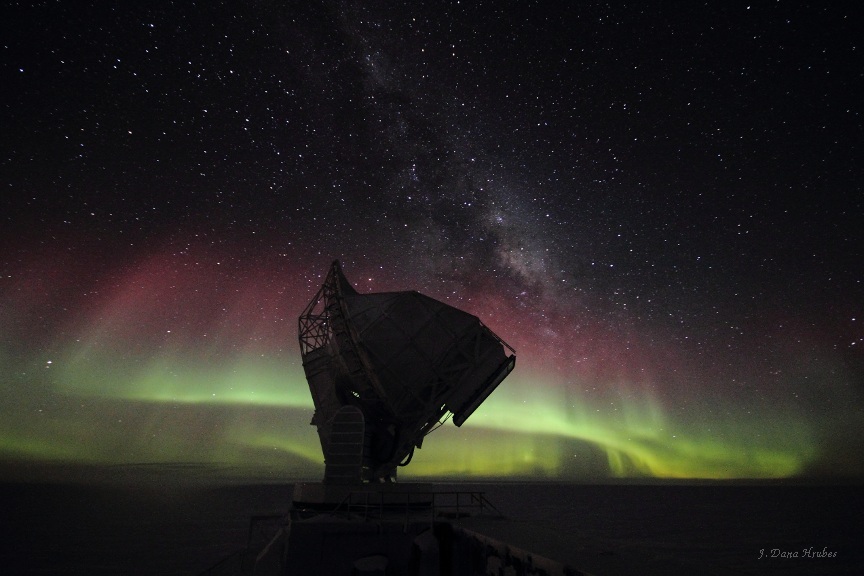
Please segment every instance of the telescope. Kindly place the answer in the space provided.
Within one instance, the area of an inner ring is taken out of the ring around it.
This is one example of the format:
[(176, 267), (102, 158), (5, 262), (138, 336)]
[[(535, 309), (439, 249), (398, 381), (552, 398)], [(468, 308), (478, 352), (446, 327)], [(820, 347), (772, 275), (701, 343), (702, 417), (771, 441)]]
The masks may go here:
[(425, 437), (452, 416), (454, 424), (460, 427), (515, 367), (515, 351), (473, 315), (414, 291), (358, 293), (346, 278), (338, 261), (333, 262), (321, 287), (299, 318), (299, 341), (304, 371), (310, 388), (315, 410), (311, 423), (317, 427), (325, 462), (324, 484), (358, 484), (396, 481), (398, 467), (407, 465)]

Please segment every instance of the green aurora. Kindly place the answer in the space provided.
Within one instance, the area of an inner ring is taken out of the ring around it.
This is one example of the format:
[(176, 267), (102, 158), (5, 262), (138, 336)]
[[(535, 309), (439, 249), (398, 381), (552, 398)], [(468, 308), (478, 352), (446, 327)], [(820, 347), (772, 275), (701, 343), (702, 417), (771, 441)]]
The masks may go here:
[[(187, 360), (177, 354), (146, 359), (127, 356), (121, 363), (89, 347), (85, 354), (79, 346), (73, 352), (18, 368), (19, 385), (42, 389), (30, 399), (17, 398), (18, 408), (0, 426), (0, 455), (16, 460), (104, 465), (147, 463), (194, 463), (257, 470), (287, 477), (316, 476), (324, 469), (315, 428), (308, 424), (312, 413), (311, 397), (297, 358), (263, 354), (240, 356), (231, 361)], [(633, 395), (634, 385), (620, 385), (621, 394), (604, 394), (602, 402), (587, 395), (563, 394), (553, 378), (530, 366), (521, 366), (460, 429), (449, 424), (430, 435), (402, 476), (406, 478), (459, 477), (540, 477), (554, 479), (607, 478), (783, 478), (798, 475), (817, 457), (814, 431), (800, 415), (790, 414), (772, 426), (756, 412), (748, 422), (737, 418), (733, 427), (703, 410), (695, 421), (673, 417), (652, 394)]]

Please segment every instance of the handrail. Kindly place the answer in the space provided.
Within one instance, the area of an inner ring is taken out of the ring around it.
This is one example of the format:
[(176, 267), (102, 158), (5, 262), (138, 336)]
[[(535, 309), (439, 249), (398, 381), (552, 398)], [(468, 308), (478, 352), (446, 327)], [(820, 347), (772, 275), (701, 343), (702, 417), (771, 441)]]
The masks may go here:
[(349, 493), (332, 509), (320, 513), (343, 514), (350, 516), (354, 513), (362, 513), (364, 522), (370, 518), (370, 514), (380, 519), (387, 514), (394, 515), (404, 513), (406, 523), (420, 515), (428, 516), (430, 522), (448, 512), (455, 512), (457, 518), (461, 517), (463, 512), (479, 511), (481, 515), (489, 511), (501, 515), (500, 511), (485, 497), (485, 491), (454, 490), (444, 491), (432, 490), (426, 491), (406, 490), (402, 491), (386, 490), (368, 490), (349, 491)]
[[(457, 519), (476, 511), (481, 515), (490, 512), (501, 516), (501, 512), (485, 497), (485, 492), (473, 490), (418, 491), (408, 489), (396, 490), (386, 489), (351, 490), (333, 509), (292, 509), (287, 514), (274, 514), (256, 515), (250, 517), (246, 546), (238, 549), (201, 572), (198, 576), (214, 576), (225, 573), (224, 569), (233, 567), (232, 574), (250, 574), (254, 575), (262, 558), (280, 538), (287, 539), (291, 523), (299, 514), (304, 518), (325, 514), (343, 514), (350, 518), (353, 514), (362, 512), (362, 521), (396, 520), (403, 514), (404, 530), (408, 529), (409, 522), (428, 521), (431, 528), (435, 520), (448, 512), (454, 512)], [(256, 547), (252, 540), (258, 540)]]

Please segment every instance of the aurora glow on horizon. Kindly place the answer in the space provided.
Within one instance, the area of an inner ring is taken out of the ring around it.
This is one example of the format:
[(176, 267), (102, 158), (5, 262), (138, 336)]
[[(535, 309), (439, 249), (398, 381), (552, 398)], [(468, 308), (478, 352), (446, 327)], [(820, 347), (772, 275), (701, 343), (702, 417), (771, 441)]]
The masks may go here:
[[(42, 264), (7, 276), (3, 328), (7, 343), (33, 341), (34, 326), (43, 338), (38, 356), (23, 349), (3, 351), (14, 380), (4, 399), (9, 408), (0, 430), (2, 453), (16, 459), (99, 464), (192, 462), (302, 475), (319, 468), (322, 457), (311, 419), (311, 400), (296, 350), (296, 319), (288, 311), (301, 309), (311, 290), (299, 271), (273, 273), (268, 269), (225, 272), (227, 258), (169, 270), (174, 255), (163, 253), (127, 267), (125, 278), (112, 274), (91, 284), (89, 293), (73, 295), (80, 283), (56, 284), (55, 277), (74, 278), (73, 266), (54, 264), (55, 278), (46, 278)], [(514, 314), (487, 315), (487, 323), (523, 350), (518, 369), (461, 429), (449, 426), (431, 436), (405, 473), (405, 477), (498, 476), (585, 479), (625, 477), (692, 478), (781, 478), (802, 474), (819, 459), (819, 444), (827, 430), (794, 403), (707, 395), (704, 384), (687, 390), (694, 382), (728, 379), (655, 344), (616, 343), (609, 333), (573, 333), (573, 350), (591, 350), (597, 340), (606, 343), (590, 357), (579, 355), (568, 362), (566, 351), (547, 335), (545, 351), (531, 346), (549, 326), (527, 328), (531, 313)], [(800, 381), (832, 378), (830, 373), (795, 373), (786, 351), (787, 372)], [(286, 453), (308, 462), (301, 470), (284, 469)], [(703, 365), (717, 364), (720, 358), (702, 358)], [(32, 394), (16, 397), (14, 390), (29, 390)], [(403, 287), (374, 286), (379, 292)], [(320, 269), (308, 275), (320, 281)], [(461, 303), (471, 310), (472, 298)]]
[[(227, 8), (217, 2), (201, 8), (126, 6), (122, 12), (26, 9), (4, 20), (15, 23), (0, 84), (6, 85), (0, 220), (0, 464), (202, 464), (285, 478), (322, 476), (323, 465), (297, 343), (297, 318), (336, 257), (358, 291), (416, 290), (475, 314), (517, 350), (517, 369), (460, 429), (448, 424), (430, 436), (400, 478), (695, 479), (864, 477), (864, 288), (860, 140), (862, 111), (844, 76), (862, 56), (841, 33), (823, 39), (820, 21), (842, 32), (839, 7), (813, 14), (784, 6), (717, 23), (717, 7), (647, 13), (591, 5), (519, 15), (459, 6), (418, 5), (387, 10), (325, 2)], [(791, 18), (827, 73), (815, 83), (787, 52), (751, 38)], [(751, 44), (745, 56), (705, 30), (707, 21)], [(798, 101), (832, 102), (802, 119)]]

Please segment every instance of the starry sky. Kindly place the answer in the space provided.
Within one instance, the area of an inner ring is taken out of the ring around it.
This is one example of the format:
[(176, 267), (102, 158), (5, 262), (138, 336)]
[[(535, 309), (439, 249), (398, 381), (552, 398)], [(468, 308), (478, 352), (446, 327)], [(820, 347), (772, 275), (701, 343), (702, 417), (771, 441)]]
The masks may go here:
[(426, 2), (296, 1), (114, 3), (60, 1), (5, 3), (0, 12), (0, 470), (7, 475), (56, 467), (189, 466), (242, 478), (321, 478), (323, 465), (297, 342), (297, 319), (336, 258), (358, 291), (416, 290), (474, 314), (517, 350), (517, 369), (460, 429), (449, 423), (431, 435), (400, 477), (597, 479), (638, 478), (864, 478), (864, 129), (864, 29), (860, 13), (831, 2)]

